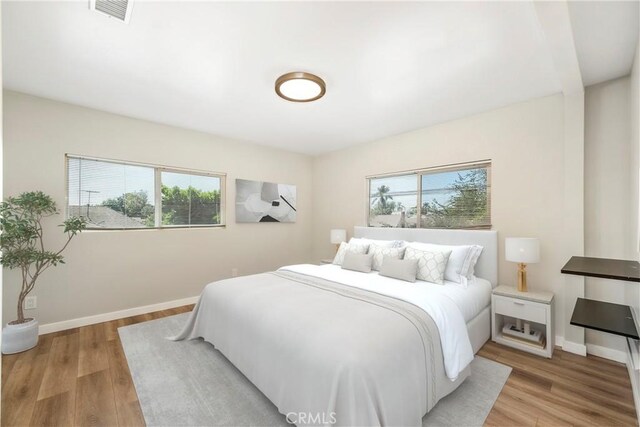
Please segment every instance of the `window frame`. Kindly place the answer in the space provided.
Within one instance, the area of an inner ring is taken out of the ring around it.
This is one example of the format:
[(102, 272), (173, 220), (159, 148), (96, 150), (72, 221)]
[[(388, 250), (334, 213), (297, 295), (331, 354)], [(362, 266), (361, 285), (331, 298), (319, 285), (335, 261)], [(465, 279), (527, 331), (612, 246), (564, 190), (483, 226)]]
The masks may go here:
[[(461, 163), (409, 170), (387, 173), (371, 175), (365, 177), (366, 197), (366, 221), (367, 227), (380, 228), (371, 225), (371, 182), (375, 179), (403, 176), (415, 175), (417, 182), (417, 208), (416, 229), (465, 230), (485, 230), (492, 229), (491, 189), (492, 185), (492, 161), (490, 159), (471, 162)], [(452, 172), (483, 168), (487, 169), (487, 210), (490, 224), (466, 227), (422, 227), (422, 176), (443, 172)]]
[[(95, 161), (120, 165), (145, 167), (153, 169), (154, 173), (154, 227), (87, 227), (86, 230), (91, 231), (119, 231), (181, 229), (226, 228), (226, 173), (216, 172), (146, 163), (103, 158), (65, 153), (65, 209), (64, 214), (65, 218), (70, 218), (69, 201), (69, 160), (72, 159)], [(220, 224), (206, 224), (162, 225), (162, 183), (161, 178), (162, 172), (177, 173), (191, 175), (212, 177), (220, 179)]]

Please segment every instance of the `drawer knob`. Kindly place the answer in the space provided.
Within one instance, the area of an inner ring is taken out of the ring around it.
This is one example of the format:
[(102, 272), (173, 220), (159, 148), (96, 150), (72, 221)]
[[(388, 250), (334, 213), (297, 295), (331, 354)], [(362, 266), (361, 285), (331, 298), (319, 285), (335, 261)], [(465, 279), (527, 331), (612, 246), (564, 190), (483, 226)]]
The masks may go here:
[(524, 306), (524, 303), (515, 301), (514, 302), (515, 305)]

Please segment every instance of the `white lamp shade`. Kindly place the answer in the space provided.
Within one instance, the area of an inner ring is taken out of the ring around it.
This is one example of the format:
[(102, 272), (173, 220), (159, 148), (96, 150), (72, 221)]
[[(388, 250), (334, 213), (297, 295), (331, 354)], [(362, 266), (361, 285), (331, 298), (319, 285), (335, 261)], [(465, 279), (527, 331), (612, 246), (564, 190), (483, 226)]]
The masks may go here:
[(527, 264), (540, 262), (540, 246), (539, 239), (535, 238), (505, 238), (505, 257), (507, 261)]
[(332, 229), (330, 233), (330, 240), (332, 244), (339, 244), (346, 241), (347, 236), (346, 231), (347, 230), (341, 229)]

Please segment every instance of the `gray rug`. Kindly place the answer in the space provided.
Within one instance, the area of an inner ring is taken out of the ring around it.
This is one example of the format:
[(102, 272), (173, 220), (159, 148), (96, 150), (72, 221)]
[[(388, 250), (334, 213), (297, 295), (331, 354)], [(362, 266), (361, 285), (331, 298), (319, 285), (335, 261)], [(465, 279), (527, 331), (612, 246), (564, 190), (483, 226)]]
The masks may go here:
[[(118, 329), (147, 426), (204, 426), (208, 425), (231, 426), (288, 426), (285, 418), (269, 400), (220, 353), (210, 344), (200, 340), (173, 342), (164, 338), (180, 331), (188, 313), (178, 315), (124, 327)], [(423, 418), (423, 426), (482, 426), (510, 373), (512, 368), (477, 356), (471, 366), (472, 374), (457, 390), (440, 401), (432, 411)]]

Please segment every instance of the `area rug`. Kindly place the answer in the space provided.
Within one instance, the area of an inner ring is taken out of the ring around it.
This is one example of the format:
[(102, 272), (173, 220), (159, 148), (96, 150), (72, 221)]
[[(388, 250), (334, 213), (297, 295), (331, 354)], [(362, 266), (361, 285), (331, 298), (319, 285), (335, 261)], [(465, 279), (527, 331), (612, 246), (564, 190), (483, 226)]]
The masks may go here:
[[(118, 329), (145, 420), (148, 426), (288, 426), (286, 419), (266, 397), (212, 345), (201, 340), (173, 342), (164, 338), (177, 334), (181, 329), (189, 313), (177, 315), (124, 327)], [(476, 356), (471, 365), (472, 375), (454, 392), (440, 401), (423, 420), (423, 426), (482, 426), (511, 371), (507, 366)]]

